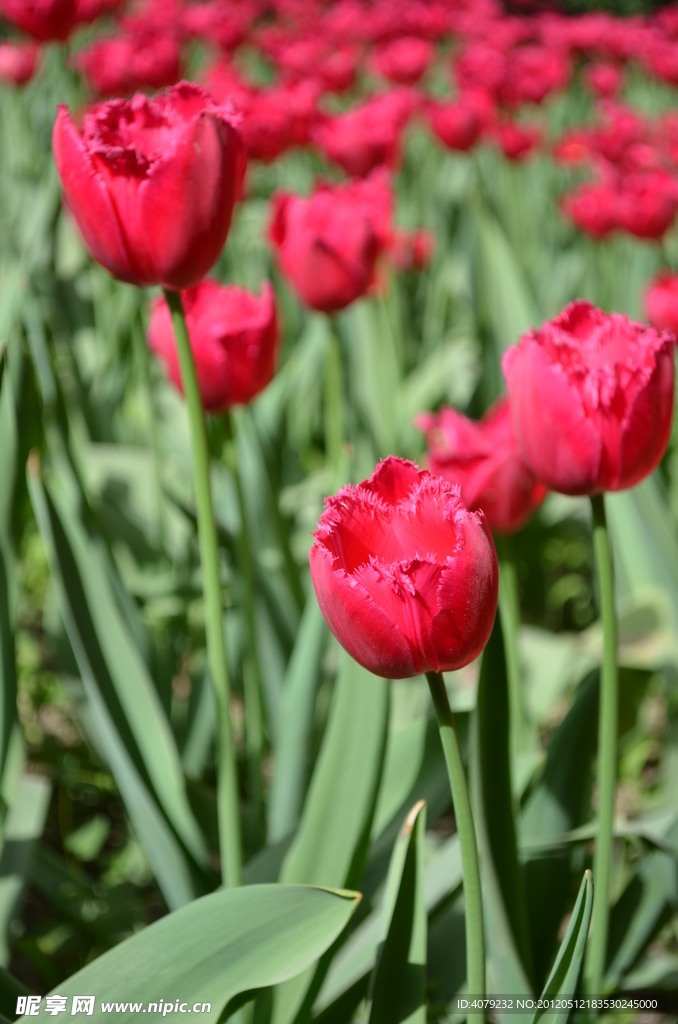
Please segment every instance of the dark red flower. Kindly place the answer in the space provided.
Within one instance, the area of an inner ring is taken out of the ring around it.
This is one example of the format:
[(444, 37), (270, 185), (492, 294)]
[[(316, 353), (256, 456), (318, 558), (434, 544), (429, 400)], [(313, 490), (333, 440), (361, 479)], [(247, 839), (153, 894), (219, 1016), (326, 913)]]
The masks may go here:
[(536, 125), (524, 125), (513, 121), (501, 120), (494, 128), (494, 136), (500, 148), (506, 157), (512, 161), (519, 162), (527, 158), (541, 140), (542, 134), (541, 129)]
[(539, 104), (549, 95), (564, 88), (568, 84), (571, 72), (569, 60), (563, 51), (553, 47), (525, 46), (513, 51), (505, 69), (505, 76), (498, 90), (498, 99), (504, 106), (515, 107), (525, 103)]
[(63, 41), (67, 39), (75, 25), (76, 19), (76, 0), (0, 0), (0, 14), (30, 36), (40, 41)]
[(581, 186), (562, 197), (561, 206), (564, 213), (583, 231), (599, 239), (605, 237), (618, 227), (619, 215), (619, 200), (617, 190), (608, 183), (594, 183)]
[(392, 237), (390, 222), (392, 195), (386, 177), (379, 175), (344, 185), (320, 184), (308, 199), (282, 192), (274, 194), (270, 236), (277, 250), (281, 267), (304, 302), (311, 308), (325, 312), (335, 312), (347, 306), (367, 292), (374, 283), (377, 260), (380, 254), (390, 248)]
[(678, 184), (672, 175), (661, 171), (648, 171), (626, 174), (621, 178), (619, 205), (619, 226), (636, 237), (648, 240), (656, 240), (662, 237), (672, 225), (678, 208)]
[(175, 35), (140, 32), (111, 38), (102, 38), (94, 41), (75, 55), (73, 63), (82, 73), (91, 89), (102, 96), (127, 95), (144, 88), (159, 89), (176, 83), (181, 78), (181, 54), (179, 42)]
[(523, 460), (513, 428), (508, 400), (505, 396), (497, 402), (480, 421), (473, 421), (449, 407), (436, 414), (423, 414), (417, 417), (417, 425), (425, 432), (429, 451), (428, 466), (431, 472), (460, 487), (462, 500), (471, 511), (482, 510), (492, 531), (507, 534), (518, 531), (542, 503), (547, 493), (545, 486), (539, 482)]
[[(206, 411), (214, 413), (222, 412), (234, 406), (248, 403), (265, 388), (274, 375), (278, 337), (278, 332), (273, 287), (266, 281), (260, 298), (237, 286), (224, 286), (213, 280), (205, 279), (181, 295), (203, 405)], [(176, 387), (183, 392), (182, 382), (170, 312), (164, 298), (158, 297), (152, 304), (148, 338), (149, 347), (163, 361), (168, 375)]]
[(474, 145), (493, 118), (493, 106), (488, 94), (476, 92), (465, 92), (455, 102), (449, 103), (428, 102), (425, 108), (432, 130), (441, 142), (449, 149), (459, 151), (467, 151)]
[(78, 24), (91, 24), (99, 18), (121, 7), (124, 0), (76, 0), (76, 6), (77, 10), (76, 17)]
[(400, 137), (410, 114), (410, 106), (399, 92), (395, 91), (371, 99), (336, 117), (322, 117), (312, 129), (311, 137), (329, 159), (334, 161), (352, 176), (364, 177), (377, 167), (394, 168), (398, 162)]
[(34, 42), (1, 42), (0, 47), (0, 81), (20, 86), (29, 81), (35, 73), (39, 57), (39, 49)]
[(644, 297), (644, 304), (647, 319), (653, 327), (660, 331), (669, 331), (674, 335), (678, 336), (678, 275), (669, 271), (662, 271), (647, 286)]
[(94, 107), (85, 116), (82, 128), (76, 127), (64, 106), (60, 107), (53, 133), (54, 157), (66, 199), (93, 257), (120, 280), (139, 285), (159, 284), (174, 289), (186, 288), (198, 282), (217, 260), (226, 239), (235, 202), (239, 196), (245, 169), (245, 157), (236, 117), (230, 108), (216, 105), (201, 88), (183, 82), (166, 93), (153, 98), (137, 94), (131, 101), (113, 100)]
[(637, 323), (620, 314), (607, 314), (580, 300), (536, 330), (530, 331), (504, 355), (503, 367), (508, 386), (512, 418), (520, 450), (533, 473), (551, 489), (567, 494), (589, 494), (632, 487), (652, 472), (663, 457), (670, 436), (674, 399), (674, 336)]
[(433, 59), (434, 53), (433, 45), (426, 40), (416, 37), (402, 37), (382, 45), (374, 51), (372, 62), (375, 69), (384, 77), (394, 82), (404, 85), (413, 85), (421, 79), (427, 70)]
[(598, 96), (606, 98), (613, 98), (621, 89), (624, 81), (623, 70), (618, 64), (600, 61), (592, 64), (583, 70), (583, 78), (587, 88)]
[(498, 589), (498, 564), (493, 542), (482, 513), (468, 512), (456, 488), (405, 460), (390, 457), (378, 466), (371, 478), (355, 487), (346, 486), (334, 497), (327, 498), (310, 553), (311, 574), (320, 609), (338, 641), (356, 661), (378, 676), (405, 679), (427, 671), (450, 671), (463, 667), (480, 654), (490, 635), (496, 612)]

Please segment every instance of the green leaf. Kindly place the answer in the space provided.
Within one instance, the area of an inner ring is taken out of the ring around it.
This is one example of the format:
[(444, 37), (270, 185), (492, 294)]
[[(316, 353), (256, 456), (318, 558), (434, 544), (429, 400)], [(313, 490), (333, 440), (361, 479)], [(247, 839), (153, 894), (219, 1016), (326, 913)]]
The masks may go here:
[[(388, 722), (389, 685), (386, 680), (373, 676), (343, 653), (328, 725), (309, 790), (298, 832), (283, 864), (280, 879), (285, 882), (302, 882), (342, 887), (359, 885), (363, 873), (384, 760)], [(276, 992), (274, 1018), (276, 1024), (293, 1019), (312, 986), (317, 987), (319, 980), (308, 973)]]
[[(6, 350), (0, 346), (0, 449), (3, 454), (3, 479), (0, 491), (0, 780), (4, 775), (11, 738), (17, 722), (16, 707), (17, 687), (14, 630), (17, 600), (14, 565), (14, 556), (11, 530), (17, 454), (17, 426)], [(5, 807), (0, 809), (0, 826), (4, 817)]]
[(516, 994), (530, 991), (532, 965), (522, 873), (518, 861), (509, 747), (509, 710), (508, 683), (500, 616), (498, 612), (490, 639), (482, 657), (478, 689), (471, 770), (476, 824), (483, 877), (489, 958), (492, 975), (491, 985), (495, 991)]
[(426, 969), (427, 916), (424, 898), (423, 863), (426, 809), (422, 801), (412, 809), (394, 849), (386, 885), (383, 910), (382, 936), (371, 986), (369, 1024), (395, 1024), (400, 1021), (415, 1024), (426, 1024), (425, 974)]
[[(220, 891), (197, 900), (132, 936), (58, 986), (54, 994), (69, 997), (85, 994), (97, 996), (92, 1021), (109, 1019), (102, 1011), (102, 1004), (124, 1001), (129, 1005), (113, 1011), (117, 1023), (138, 1019), (138, 1010), (130, 1010), (129, 1003), (141, 1003), (146, 1009), (145, 1021), (162, 1020), (162, 1011), (149, 1011), (147, 1003), (160, 1001), (211, 1004), (211, 1009), (200, 1014), (201, 1022), (217, 1022), (228, 1005), (238, 997), (287, 980), (307, 968), (335, 941), (350, 919), (360, 899), (358, 894), (310, 887), (267, 885)], [(30, 1024), (30, 1017), (21, 1021)]]
[(285, 677), (280, 706), (280, 720), (274, 743), (275, 768), (269, 806), (268, 829), (269, 842), (274, 843), (288, 835), (296, 826), (302, 806), (310, 759), (310, 746), (313, 715), (321, 662), (327, 636), (327, 628), (314, 595), (308, 598)]
[(10, 959), (10, 926), (16, 911), (30, 869), (36, 841), (41, 837), (45, 825), (52, 788), (48, 780), (38, 775), (25, 775), (21, 780), (5, 822), (2, 850), (0, 857), (0, 965), (8, 967)]
[[(593, 905), (593, 885), (590, 871), (586, 871), (582, 881), (576, 903), (556, 959), (541, 996), (542, 999), (567, 999), (572, 997), (576, 992), (582, 967)], [(570, 1010), (564, 1009), (548, 1015), (548, 1020), (558, 1024), (565, 1024), (570, 1014)], [(547, 1014), (545, 1010), (538, 1010), (533, 1019), (534, 1024)]]
[(173, 834), (169, 822), (197, 864), (207, 867), (207, 852), (186, 796), (178, 751), (148, 671), (126, 628), (110, 586), (108, 574), (98, 551), (74, 516), (65, 514), (58, 497), (32, 471), (29, 475), (29, 490), (38, 523), (44, 538), (64, 622), (95, 717), (100, 740), (136, 830), (170, 906), (176, 907), (196, 896), (196, 878), (180, 842)]
[[(548, 743), (546, 761), (541, 779), (529, 797), (519, 820), (520, 840), (527, 841), (561, 835), (590, 820), (590, 798), (593, 776), (593, 762), (597, 741), (598, 672), (589, 674), (579, 688), (567, 715), (553, 732)], [(525, 876), (536, 980), (539, 985), (545, 977), (555, 951), (558, 932), (566, 907), (574, 870), (583, 868), (582, 856), (567, 850), (528, 857), (525, 867)]]
[[(611, 911), (607, 957), (608, 961), (604, 981), (605, 991), (614, 990), (619, 984), (623, 976), (633, 968), (663, 925), (678, 908), (678, 862), (675, 855), (661, 850), (652, 850), (644, 856)], [(667, 834), (668, 840), (678, 844), (678, 825), (674, 824)]]

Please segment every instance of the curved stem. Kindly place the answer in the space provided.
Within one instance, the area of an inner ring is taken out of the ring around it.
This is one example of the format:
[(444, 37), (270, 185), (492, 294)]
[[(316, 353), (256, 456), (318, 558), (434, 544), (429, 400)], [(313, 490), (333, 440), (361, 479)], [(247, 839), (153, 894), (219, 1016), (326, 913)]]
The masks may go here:
[(222, 876), (222, 885), (237, 886), (242, 882), (242, 852), (235, 748), (230, 712), (230, 681), (226, 654), (217, 540), (211, 489), (209, 456), (203, 408), (180, 293), (165, 290), (165, 298), (170, 309), (190, 427), (198, 530), (203, 577), (208, 662), (217, 705), (217, 808)]
[(485, 950), (482, 899), (477, 844), (467, 781), (453, 715), (449, 702), (443, 676), (437, 672), (428, 672), (426, 675), (438, 722), (441, 741), (448, 772), (461, 851), (464, 888), (468, 993), (473, 996), (485, 996)]
[(343, 473), (345, 430), (344, 399), (344, 379), (342, 353), (339, 340), (333, 323), (330, 319), (328, 335), (325, 370), (325, 441), (327, 458), (336, 486), (343, 482)]
[(613, 849), (613, 825), (616, 777), (618, 698), (617, 645), (617, 623), (614, 599), (613, 565), (605, 512), (604, 495), (591, 496), (595, 560), (598, 579), (604, 643), (600, 693), (598, 757), (598, 832), (593, 863), (595, 894), (592, 918), (592, 932), (588, 950), (587, 967), (587, 988), (590, 993), (599, 994), (602, 990), (607, 947)]

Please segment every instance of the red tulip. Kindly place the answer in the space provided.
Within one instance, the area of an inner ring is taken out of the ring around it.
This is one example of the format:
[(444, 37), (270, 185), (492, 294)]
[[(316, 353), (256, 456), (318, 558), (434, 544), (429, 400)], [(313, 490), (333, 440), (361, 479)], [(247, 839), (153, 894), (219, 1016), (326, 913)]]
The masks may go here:
[(535, 477), (522, 458), (512, 423), (508, 400), (505, 396), (497, 402), (480, 421), (473, 421), (449, 407), (436, 414), (422, 414), (417, 419), (417, 425), (425, 431), (429, 453), (428, 464), (431, 472), (460, 487), (462, 499), (470, 510), (482, 510), (492, 531), (509, 534), (519, 530), (542, 503), (547, 493), (546, 488)]
[(596, 62), (585, 69), (583, 76), (587, 88), (600, 97), (607, 98), (614, 97), (622, 87), (624, 78), (622, 69), (619, 65), (608, 62)]
[(32, 42), (24, 43), (4, 42), (0, 44), (0, 81), (19, 86), (28, 82), (34, 75), (39, 60), (39, 48)]
[(181, 76), (181, 54), (179, 41), (175, 35), (144, 32), (139, 32), (112, 38), (99, 38), (76, 54), (73, 63), (83, 74), (92, 90), (103, 96), (130, 94), (145, 87), (157, 89), (176, 83)]
[(644, 301), (647, 320), (659, 331), (668, 331), (678, 336), (678, 275), (664, 270), (656, 276), (648, 285), (645, 292)]
[(537, 330), (530, 331), (504, 355), (503, 367), (508, 386), (513, 424), (523, 457), (536, 476), (552, 489), (567, 494), (589, 494), (632, 487), (655, 469), (665, 452), (670, 435), (674, 396), (674, 336), (634, 322), (620, 314), (607, 314), (579, 300)]
[(656, 240), (662, 237), (672, 225), (678, 208), (678, 184), (672, 175), (662, 171), (643, 171), (624, 175), (621, 182), (619, 205), (619, 226), (636, 237), (648, 240)]
[(203, 0), (199, 2), (188, 4), (182, 14), (181, 25), (187, 35), (200, 39), (208, 43), (216, 44), (223, 50), (233, 51), (243, 42), (247, 34), (248, 24), (256, 15), (253, 5), (245, 0), (240, 0), (239, 4), (225, 3), (221, 0)]
[(139, 94), (130, 101), (115, 100), (98, 105), (85, 115), (82, 128), (75, 127), (65, 106), (60, 107), (53, 133), (54, 156), (66, 199), (92, 255), (117, 278), (139, 286), (159, 284), (176, 290), (189, 287), (201, 279), (216, 261), (224, 245), (244, 175), (245, 157), (236, 119), (229, 107), (217, 106), (200, 87), (183, 83), (152, 99)]
[(0, 0), (0, 14), (20, 29), (39, 41), (63, 41), (67, 39), (75, 25), (76, 19), (76, 0)]
[(564, 88), (568, 83), (570, 76), (570, 64), (564, 53), (554, 47), (526, 46), (514, 50), (506, 68), (505, 77), (498, 91), (498, 100), (506, 106), (514, 107), (524, 103), (540, 104), (549, 95)]
[(476, 92), (463, 93), (454, 103), (439, 103), (431, 101), (426, 105), (426, 110), (433, 132), (448, 149), (459, 151), (467, 151), (473, 146), (492, 119), (493, 113), (492, 101), (487, 94)]
[(309, 199), (281, 192), (274, 195), (270, 237), (277, 249), (281, 267), (304, 302), (313, 309), (330, 313), (344, 308), (366, 293), (374, 283), (377, 258), (391, 245), (390, 218), (391, 192), (384, 175), (375, 175), (346, 185), (320, 184)]
[(377, 167), (394, 168), (398, 162), (400, 137), (410, 114), (410, 104), (396, 91), (381, 96), (377, 96), (339, 116), (322, 118), (312, 129), (311, 137), (323, 152), (352, 176), (364, 177)]
[(534, 149), (538, 144), (541, 138), (541, 129), (535, 125), (525, 125), (510, 121), (502, 121), (495, 126), (494, 133), (497, 143), (506, 157), (515, 162), (519, 162), (525, 159)]
[[(203, 404), (206, 411), (214, 413), (222, 412), (234, 406), (248, 403), (263, 390), (274, 376), (278, 334), (273, 288), (267, 281), (260, 298), (236, 286), (223, 286), (214, 280), (205, 279), (181, 295)], [(183, 391), (180, 370), (170, 312), (164, 298), (158, 297), (152, 304), (148, 339), (149, 347), (164, 363), (169, 377), (179, 390)]]
[(561, 201), (561, 209), (581, 230), (599, 239), (608, 236), (618, 225), (619, 202), (616, 190), (607, 183), (594, 183), (583, 185), (564, 196)]
[(434, 48), (430, 42), (416, 37), (401, 37), (381, 46), (374, 52), (373, 61), (375, 69), (384, 77), (394, 82), (404, 85), (413, 85), (421, 79), (428, 68), (434, 56)]
[(401, 271), (420, 271), (425, 269), (429, 264), (435, 249), (435, 236), (424, 229), (418, 229), (412, 232), (397, 228), (393, 234), (391, 249), (391, 254), (396, 267)]
[(496, 611), (498, 588), (498, 564), (493, 542), (482, 513), (468, 512), (459, 495), (458, 489), (405, 460), (391, 457), (380, 463), (372, 477), (355, 487), (347, 486), (326, 500), (310, 554), (311, 575), (320, 608), (335, 637), (354, 659), (374, 674), (391, 678), (406, 678), (428, 671), (450, 671), (463, 667), (480, 654), (490, 635)]
[(121, 7), (124, 0), (76, 0), (76, 19), (78, 24), (91, 24), (100, 17), (111, 12), (117, 8)]

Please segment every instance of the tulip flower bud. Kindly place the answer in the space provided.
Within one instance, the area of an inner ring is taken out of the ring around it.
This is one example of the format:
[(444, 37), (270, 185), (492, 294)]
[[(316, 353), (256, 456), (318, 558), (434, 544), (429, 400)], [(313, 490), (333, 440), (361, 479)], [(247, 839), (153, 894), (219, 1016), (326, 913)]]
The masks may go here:
[[(204, 410), (214, 413), (223, 412), (235, 405), (246, 404), (265, 388), (274, 375), (277, 350), (278, 332), (273, 288), (267, 281), (260, 298), (236, 286), (223, 286), (215, 281), (207, 279), (181, 294)], [(182, 392), (182, 382), (170, 312), (164, 298), (158, 298), (152, 304), (148, 338), (149, 347), (162, 361), (172, 382)]]
[(674, 396), (674, 336), (631, 321), (623, 314), (607, 314), (584, 301), (577, 301), (537, 330), (532, 330), (504, 354), (503, 369), (507, 381), (513, 424), (523, 457), (535, 475), (553, 490), (570, 495), (585, 495), (631, 488), (654, 470), (665, 453), (670, 435)]
[(338, 186), (321, 183), (309, 199), (280, 192), (273, 196), (273, 216), (270, 229), (271, 240), (277, 248), (281, 267), (302, 299), (310, 308), (329, 313), (343, 309), (368, 291), (375, 281), (376, 262), (380, 254), (389, 248), (392, 241), (390, 223), (391, 192), (386, 176), (375, 174), (369, 178)]
[(65, 106), (60, 107), (53, 133), (54, 156), (65, 197), (87, 245), (95, 259), (120, 280), (140, 286), (158, 284), (177, 291), (199, 282), (217, 260), (227, 237), (234, 205), (240, 193), (245, 167), (245, 155), (235, 115), (229, 107), (217, 106), (199, 86), (182, 83), (153, 99), (139, 94), (129, 101), (113, 100), (94, 107), (86, 114), (81, 129), (73, 123)]
[(462, 667), (479, 655), (489, 638), (495, 617), (498, 593), (498, 565), (494, 544), (482, 513), (467, 511), (457, 488), (402, 459), (391, 457), (380, 463), (372, 477), (355, 487), (347, 486), (326, 501), (310, 554), (311, 574), (319, 606), (334, 635), (351, 656), (372, 673), (389, 678), (405, 678), (429, 671), (449, 671)]
[(417, 419), (417, 425), (425, 431), (429, 453), (428, 464), (431, 472), (460, 487), (462, 499), (470, 510), (482, 510), (492, 531), (507, 534), (519, 530), (544, 500), (547, 490), (535, 477), (522, 458), (514, 432), (508, 400), (504, 397), (497, 402), (480, 421), (474, 422), (450, 407), (437, 414), (422, 414)]

